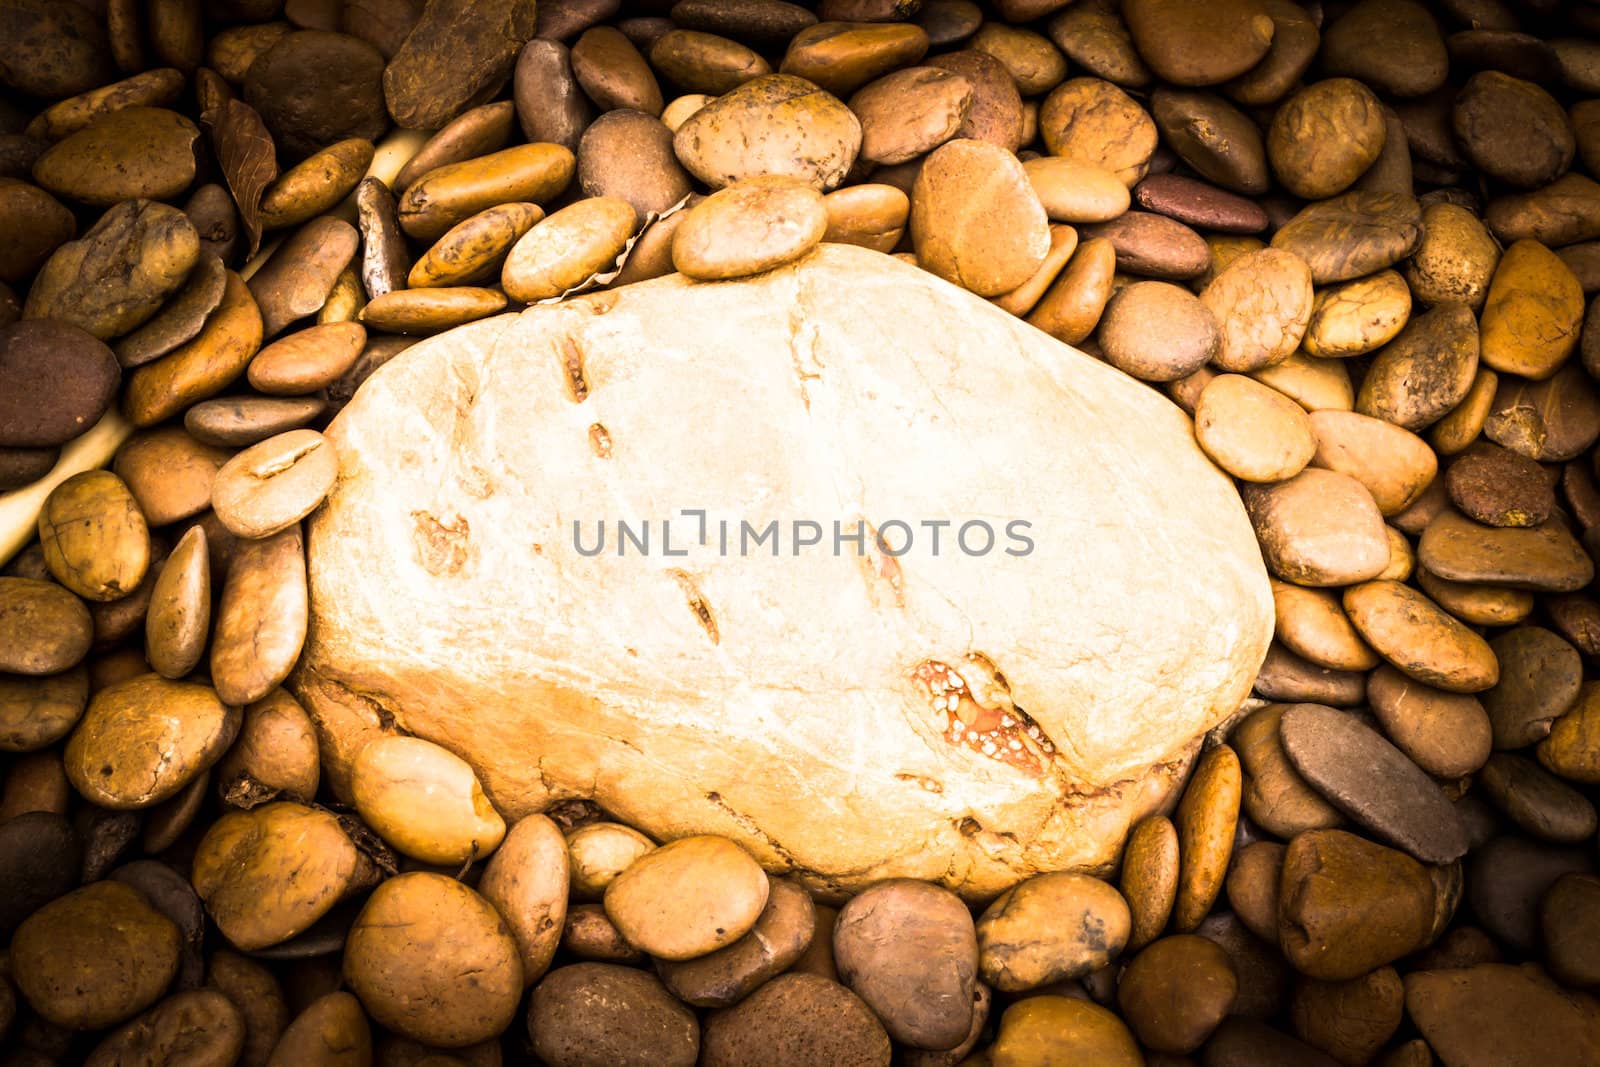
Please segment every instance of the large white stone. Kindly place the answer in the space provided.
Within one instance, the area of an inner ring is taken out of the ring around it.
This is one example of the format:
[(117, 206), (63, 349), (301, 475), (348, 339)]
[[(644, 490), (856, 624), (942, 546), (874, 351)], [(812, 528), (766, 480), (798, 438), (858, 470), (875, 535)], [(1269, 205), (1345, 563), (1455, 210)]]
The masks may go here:
[[(675, 276), (465, 326), (411, 348), (368, 381), (328, 431), (342, 458), (338, 488), (309, 524), (313, 630), (294, 686), (319, 723), (329, 780), (346, 790), (349, 758), (367, 741), (395, 727), (443, 744), (470, 761), (507, 819), (583, 797), (660, 839), (710, 832), (736, 837), (773, 870), (791, 869), (818, 891), (846, 892), (891, 875), (930, 879), (980, 899), (1042, 869), (1101, 868), (1114, 861), (1129, 823), (1166, 801), (1203, 733), (1244, 698), (1272, 634), (1272, 599), (1253, 533), (1232, 485), (1195, 446), (1187, 417), (1157, 393), (933, 276), (863, 248), (828, 245), (795, 265), (736, 282), (697, 283)], [(979, 742), (959, 743), (936, 685), (951, 678), (932, 663), (957, 671), (974, 697), (956, 702)], [(891, 550), (915, 538), (900, 557), (833, 544), (833, 521), (850, 533), (858, 519), (881, 528)], [(757, 530), (779, 521), (782, 555), (738, 550), (741, 520)], [(954, 544), (957, 528), (977, 519), (996, 530), (995, 548), (976, 556)], [(650, 553), (617, 553), (616, 521), (650, 525)], [(794, 521), (818, 522), (823, 543), (794, 552)], [(575, 548), (574, 522), (588, 550), (606, 521), (606, 552), (588, 557)], [(936, 557), (924, 523), (948, 519)], [(706, 511), (704, 546), (686, 509)], [(1030, 553), (1005, 528), (1024, 520)], [(718, 548), (720, 521), (731, 524), (728, 554)]]

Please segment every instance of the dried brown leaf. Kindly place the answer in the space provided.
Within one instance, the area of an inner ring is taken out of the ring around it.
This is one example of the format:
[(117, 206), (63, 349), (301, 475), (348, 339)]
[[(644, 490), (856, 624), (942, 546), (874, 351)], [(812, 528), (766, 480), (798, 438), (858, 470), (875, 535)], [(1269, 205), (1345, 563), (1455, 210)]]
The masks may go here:
[(256, 110), (238, 99), (229, 99), (217, 107), (204, 113), (201, 120), (210, 131), (213, 149), (235, 201), (248, 244), (247, 256), (254, 256), (259, 249), (262, 233), (260, 203), (265, 190), (279, 175), (272, 137)]

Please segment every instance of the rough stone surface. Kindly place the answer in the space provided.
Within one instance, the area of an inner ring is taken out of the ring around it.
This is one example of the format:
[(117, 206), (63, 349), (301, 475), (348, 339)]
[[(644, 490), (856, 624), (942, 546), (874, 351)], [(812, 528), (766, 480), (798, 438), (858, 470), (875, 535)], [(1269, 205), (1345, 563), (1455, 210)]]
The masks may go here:
[[(810, 888), (840, 893), (897, 875), (934, 880), (970, 897), (989, 897), (1035, 871), (1110, 865), (1128, 826), (1168, 796), (1204, 730), (1237, 708), (1265, 652), (1273, 623), (1271, 594), (1250, 527), (1230, 483), (1199, 451), (1183, 413), (1142, 386), (930, 275), (864, 249), (829, 244), (797, 264), (740, 282), (697, 284), (676, 276), (472, 325), (419, 344), (375, 373), (328, 431), (341, 456), (340, 484), (310, 525), (312, 635), (295, 686), (335, 754), (377, 726), (377, 713), (466, 757), (509, 820), (582, 795), (660, 841), (703, 832), (731, 835), (772, 871), (795, 870)], [(883, 532), (887, 548), (792, 551), (794, 520), (874, 525), (948, 518), (958, 526), (980, 515), (1032, 521), (1030, 554), (1008, 557), (1003, 522), (988, 555), (939, 554)], [(773, 519), (785, 526), (780, 560), (764, 545), (739, 554), (740, 521), (758, 531)], [(635, 535), (651, 519), (651, 553), (616, 553), (619, 512)], [(577, 552), (573, 522), (590, 552), (603, 518), (610, 538), (602, 554)], [(707, 545), (701, 545), (683, 508), (707, 509)], [(337, 793), (347, 771), (332, 757), (323, 767)], [(727, 518), (732, 542), (720, 555), (716, 521)], [(671, 559), (660, 526), (671, 518)]]

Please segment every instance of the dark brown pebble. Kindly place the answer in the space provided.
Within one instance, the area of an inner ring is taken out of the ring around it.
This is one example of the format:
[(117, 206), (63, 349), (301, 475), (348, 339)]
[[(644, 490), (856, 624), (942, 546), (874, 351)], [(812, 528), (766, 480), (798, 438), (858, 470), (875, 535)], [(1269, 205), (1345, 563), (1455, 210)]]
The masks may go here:
[(1203, 1067), (1336, 1067), (1338, 1062), (1320, 1051), (1262, 1022), (1234, 1015), (1223, 1021), (1208, 1041), (1202, 1053)]
[(60, 456), (60, 448), (20, 448), (0, 447), (0, 494), (30, 484), (45, 476), (54, 467)]
[(385, 59), (374, 46), (354, 36), (315, 30), (304, 30), (286, 35), (252, 63), (243, 86), (243, 98), (259, 112), (279, 147), (291, 160), (309, 155), (321, 148), (347, 138), (379, 139), (389, 124), (382, 83)]
[(1309, 702), (1343, 707), (1361, 704), (1365, 698), (1367, 677), (1364, 672), (1335, 670), (1321, 667), (1296, 655), (1274, 640), (1255, 679), (1254, 690), (1258, 695), (1269, 700), (1287, 703)]
[(1203, 238), (1191, 228), (1171, 218), (1149, 212), (1131, 211), (1116, 219), (1079, 228), (1084, 241), (1098, 237), (1110, 240), (1115, 250), (1118, 269), (1130, 273), (1163, 280), (1186, 280), (1202, 274), (1210, 264), (1210, 250)]
[(1592, 838), (1597, 828), (1597, 811), (1587, 797), (1558, 778), (1532, 759), (1507, 753), (1494, 753), (1479, 772), (1478, 783), (1492, 802), (1523, 831), (1541, 840), (1559, 844), (1576, 844)]
[(1145, 178), (1134, 190), (1134, 200), (1140, 207), (1197, 228), (1228, 233), (1250, 234), (1264, 231), (1270, 223), (1267, 214), (1256, 202), (1194, 179), (1174, 174), (1161, 174)]
[(1452, 501), (1469, 517), (1483, 524), (1499, 527), (1526, 527), (1539, 525), (1550, 517), (1555, 506), (1555, 495), (1542, 468), (1533, 460), (1495, 445), (1485, 443), (1472, 449), (1452, 463), (1446, 473), (1446, 485)]
[(318, 396), (281, 398), (248, 395), (217, 398), (196, 404), (185, 413), (184, 425), (196, 439), (206, 444), (224, 447), (245, 447), (284, 432), (306, 426), (325, 410), (327, 404)]
[(1560, 68), (1555, 51), (1547, 42), (1530, 34), (1500, 29), (1476, 28), (1452, 33), (1446, 40), (1453, 68), (1459, 71), (1495, 70), (1525, 80), (1543, 83), (1554, 83), (1560, 79)]
[(0, 447), (51, 448), (71, 440), (93, 426), (113, 402), (122, 374), (111, 348), (78, 326), (47, 319), (32, 319), (0, 328)]
[(19, 815), (0, 825), (0, 935), (9, 935), (22, 921), (39, 908), (76, 887), (80, 872), (80, 844), (72, 826), (65, 817), (51, 812), (37, 811)]
[(1466, 839), (1454, 809), (1434, 781), (1397, 748), (1348, 712), (1312, 704), (1300, 704), (1285, 710), (1281, 725), (1282, 744), (1290, 761), (1303, 778), (1337, 808), (1378, 837), (1429, 863), (1449, 863), (1466, 853)]
[(670, 17), (679, 27), (714, 33), (733, 38), (753, 46), (782, 48), (795, 34), (817, 23), (818, 17), (805, 7), (782, 0), (681, 0), (670, 8)]
[(1559, 847), (1516, 836), (1496, 837), (1474, 852), (1467, 873), (1467, 899), (1478, 922), (1499, 941), (1520, 953), (1535, 950), (1539, 942), (1539, 905), (1548, 888), (1561, 876), (1570, 872), (1592, 873), (1595, 868), (1591, 846)]
[(1583, 655), (1591, 658), (1600, 657), (1600, 603), (1582, 594), (1568, 594), (1548, 597), (1544, 602), (1544, 607), (1554, 629), (1565, 639), (1579, 649)]
[(1583, 679), (1583, 665), (1578, 651), (1550, 630), (1527, 624), (1502, 632), (1489, 643), (1500, 666), (1500, 680), (1479, 696), (1490, 718), (1496, 749), (1524, 748), (1547, 736), (1555, 719), (1566, 713), (1578, 699)]

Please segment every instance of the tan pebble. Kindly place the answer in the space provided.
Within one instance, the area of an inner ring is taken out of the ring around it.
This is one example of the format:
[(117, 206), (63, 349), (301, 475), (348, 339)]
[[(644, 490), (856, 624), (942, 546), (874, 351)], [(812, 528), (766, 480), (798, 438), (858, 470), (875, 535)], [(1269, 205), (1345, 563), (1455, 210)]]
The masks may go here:
[(152, 556), (147, 520), (124, 482), (110, 471), (97, 470), (78, 474), (59, 484), (46, 498), (38, 519), (38, 531), (46, 564), (54, 578), (68, 589), (89, 601), (112, 601), (131, 594), (142, 582)]
[(123, 411), (136, 426), (151, 426), (179, 413), (192, 404), (219, 393), (242, 374), (263, 341), (263, 321), (256, 301), (240, 276), (230, 270), (221, 305), (213, 312), (198, 336), (153, 363), (137, 368), (126, 381), (122, 402)]
[(534, 225), (510, 249), (500, 275), (507, 297), (525, 303), (558, 297), (603, 270), (612, 268), (635, 227), (635, 210), (630, 203), (613, 197), (592, 197), (558, 211)]
[(1373, 496), (1381, 514), (1389, 516), (1403, 511), (1418, 499), (1437, 474), (1437, 459), (1424, 440), (1410, 432), (1379, 419), (1353, 412), (1320, 411), (1310, 414), (1312, 429), (1317, 441), (1317, 450), (1311, 462), (1315, 466), (1344, 473), (1361, 482)]
[(1316, 295), (1311, 318), (1303, 340), (1306, 353), (1317, 358), (1348, 358), (1372, 351), (1391, 341), (1406, 324), (1410, 316), (1412, 297), (1402, 277), (1395, 270), (1385, 270), (1364, 278), (1327, 287)]
[(705, 954), (737, 940), (753, 926), (765, 904), (769, 892), (766, 874), (749, 854), (727, 838), (703, 835), (678, 839), (639, 858), (609, 884), (605, 892), (605, 912), (628, 942), (652, 955), (679, 961)]
[(1378, 653), (1407, 675), (1427, 684), (1453, 692), (1470, 693), (1488, 689), (1500, 678), (1496, 656), (1483, 639), (1458, 622), (1421, 593), (1399, 583), (1375, 581), (1351, 586), (1343, 595), (1344, 607), (1354, 626)]
[(275, 396), (297, 396), (315, 392), (337, 381), (356, 362), (366, 342), (366, 329), (357, 322), (340, 322), (316, 326), (284, 337), (263, 348), (251, 361), (247, 371), (249, 383), (260, 392)]
[(96, 694), (62, 754), (66, 774), (81, 795), (104, 808), (123, 810), (147, 808), (174, 795), (221, 757), (241, 726), (239, 709), (224, 705), (210, 686), (171, 681), (148, 674), (107, 687)]
[(991, 903), (977, 922), (980, 977), (999, 992), (1014, 993), (1081, 976), (1106, 965), (1120, 953), (1131, 932), (1130, 904), (1110, 884), (1087, 875), (1060, 872), (1037, 875), (1018, 884)]
[(405, 191), (398, 204), (400, 225), (409, 236), (432, 241), (444, 235), (452, 226), (488, 208), (511, 202), (546, 202), (568, 186), (577, 167), (574, 152), (558, 144), (536, 143), (512, 147), (473, 159), (442, 165), (420, 176)]
[(1372, 578), (1386, 567), (1391, 553), (1383, 519), (1368, 489), (1357, 480), (1341, 473), (1311, 466), (1289, 480), (1269, 485), (1246, 484), (1241, 491), (1270, 571), (1282, 580), (1313, 586), (1342, 586)]
[(1436, 202), (1423, 208), (1423, 238), (1404, 268), (1406, 282), (1416, 300), (1426, 305), (1460, 302), (1475, 310), (1482, 306), (1501, 254), (1500, 249), (1480, 219), (1465, 207), (1447, 202)]
[(1195, 434), (1202, 449), (1233, 476), (1253, 482), (1275, 482), (1292, 477), (1306, 467), (1315, 451), (1316, 443), (1311, 423), (1304, 409), (1282, 394), (1250, 378), (1235, 374), (1217, 375), (1201, 392), (1195, 407)]
[(1128, 186), (1115, 174), (1100, 167), (1058, 156), (1042, 156), (1025, 162), (1023, 167), (1049, 218), (1055, 222), (1088, 223), (1110, 221), (1128, 210), (1131, 200)]
[(203, 526), (193, 526), (182, 536), (162, 567), (153, 589), (145, 621), (145, 655), (152, 668), (163, 677), (173, 679), (185, 677), (199, 665), (210, 630), (211, 580), (207, 542)]
[(1049, 250), (1048, 219), (1021, 165), (1011, 153), (986, 142), (963, 139), (947, 143), (929, 155), (922, 166), (911, 197), (910, 230), (920, 264), (926, 269), (981, 296), (995, 296), (1018, 287), (1036, 272)]
[(212, 507), (225, 527), (241, 538), (263, 539), (294, 525), (316, 508), (331, 490), (338, 476), (338, 457), (330, 442), (315, 430), (297, 429), (269, 438), (237, 454), (217, 472), (212, 495)]
[(1009, 1006), (1002, 1016), (997, 1037), (988, 1060), (990, 1067), (1021, 1067), (1049, 1063), (1093, 1063), (1101, 1067), (1143, 1067), (1146, 1061), (1128, 1028), (1115, 1013), (1090, 1001), (1055, 995), (1027, 997)]
[(464, 286), (392, 291), (374, 299), (363, 308), (359, 317), (362, 323), (376, 330), (404, 334), (431, 334), (486, 317), (504, 309), (508, 294), (494, 289)]
[(1299, 345), (1312, 313), (1313, 293), (1309, 268), (1295, 254), (1269, 248), (1240, 255), (1201, 291), (1200, 300), (1215, 315), (1220, 327), (1220, 345), (1214, 362), (1222, 370), (1246, 372), (1283, 362)]
[(264, 539), (240, 542), (226, 576), (217, 612), (209, 660), (211, 675), (219, 696), (228, 704), (240, 706), (260, 700), (286, 679), (299, 658), (307, 632), (309, 613), (305, 555), (299, 526), (292, 526)]
[(471, 862), (491, 854), (505, 836), (506, 824), (486, 797), (471, 766), (444, 747), (418, 737), (393, 736), (371, 742), (357, 756), (351, 773), (355, 805), (363, 820), (398, 851), (428, 864), (450, 865)]
[(1272, 587), (1275, 609), (1275, 637), (1296, 653), (1322, 666), (1340, 670), (1368, 670), (1379, 665), (1380, 659), (1361, 639), (1345, 615), (1336, 595), (1328, 590), (1312, 589), (1273, 580)]
[(411, 268), (408, 279), (409, 288), (443, 287), (480, 284), (495, 277), (505, 257), (514, 244), (545, 216), (543, 209), (532, 203), (508, 203), (490, 208), (458, 223), (436, 241)]
[(1063, 157), (1110, 171), (1131, 189), (1146, 172), (1159, 138), (1155, 122), (1133, 98), (1112, 83), (1096, 78), (1072, 78), (1058, 85), (1044, 100), (1039, 115), (1040, 136), (1051, 155)]
[(612, 880), (636, 860), (656, 847), (655, 843), (638, 831), (619, 823), (597, 822), (577, 827), (567, 837), (571, 878), (571, 893), (579, 900), (599, 900)]
[(216, 474), (232, 455), (230, 450), (200, 443), (180, 426), (165, 426), (135, 434), (118, 451), (111, 468), (125, 482), (149, 524), (160, 527), (194, 516), (210, 507), (211, 492)]
[(1241, 766), (1242, 804), (1249, 817), (1265, 831), (1287, 839), (1308, 830), (1338, 826), (1342, 821), (1339, 812), (1305, 782), (1289, 761), (1281, 740), (1281, 722), (1285, 710), (1295, 705), (1270, 704), (1253, 712), (1235, 727), (1229, 737), (1230, 744), (1237, 750)]
[(1502, 256), (1492, 278), (1481, 316), (1482, 361), (1497, 372), (1538, 380), (1550, 377), (1576, 346), (1585, 304), (1582, 289), (1569, 267), (1545, 246), (1530, 239), (1513, 243)]
[(1353, 410), (1355, 393), (1349, 372), (1340, 359), (1318, 359), (1297, 351), (1280, 364), (1251, 372), (1252, 378), (1285, 394), (1309, 411), (1326, 410)]
[(829, 221), (823, 237), (824, 242), (854, 244), (887, 253), (893, 250), (904, 233), (910, 210), (909, 196), (894, 186), (869, 183), (845, 187), (827, 194), (822, 201)]
[(1028, 322), (1059, 340), (1069, 344), (1078, 344), (1093, 333), (1111, 296), (1116, 267), (1114, 247), (1109, 240), (1098, 238), (1081, 242), (1059, 277), (1026, 317)]
[(722, 188), (691, 209), (674, 234), (672, 249), (673, 265), (682, 273), (697, 280), (714, 281), (742, 277), (779, 267), (800, 258), (821, 242), (829, 222), (822, 196), (815, 188), (794, 178), (776, 176), (750, 179)]

